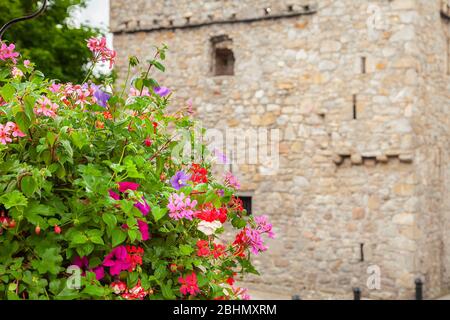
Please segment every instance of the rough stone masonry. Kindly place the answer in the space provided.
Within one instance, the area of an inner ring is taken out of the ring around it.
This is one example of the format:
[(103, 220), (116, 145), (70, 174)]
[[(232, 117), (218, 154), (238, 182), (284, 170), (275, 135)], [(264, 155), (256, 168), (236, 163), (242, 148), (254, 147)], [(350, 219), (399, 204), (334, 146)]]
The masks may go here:
[[(351, 298), (353, 287), (361, 287), (363, 297), (378, 299), (413, 299), (415, 278), (423, 279), (426, 299), (450, 292), (450, 48), (449, 5), (442, 0), (304, 0), (134, 0), (111, 0), (111, 23), (115, 49), (121, 54), (118, 63), (120, 79), (125, 77), (128, 55), (136, 55), (143, 61), (153, 56), (155, 46), (165, 42), (170, 48), (166, 75), (160, 81), (175, 91), (175, 104), (181, 105), (191, 98), (197, 114), (207, 128), (264, 128), (280, 130), (280, 168), (276, 176), (264, 175), (260, 165), (233, 165), (233, 172), (241, 180), (243, 194), (252, 196), (253, 213), (269, 215), (279, 236), (270, 242), (270, 250), (258, 257), (256, 263), (263, 276), (249, 281), (252, 288), (291, 295), (298, 294), (303, 298)], [(381, 288), (372, 290), (367, 287), (368, 270), (380, 270)]]

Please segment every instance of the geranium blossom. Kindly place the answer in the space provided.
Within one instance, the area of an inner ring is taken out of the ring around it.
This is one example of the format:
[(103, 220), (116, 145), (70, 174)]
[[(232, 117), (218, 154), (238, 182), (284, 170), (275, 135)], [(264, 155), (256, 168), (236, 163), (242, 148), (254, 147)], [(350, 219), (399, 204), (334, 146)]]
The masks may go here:
[(191, 180), (195, 183), (207, 183), (208, 181), (208, 176), (207, 178), (208, 171), (206, 170), (207, 169), (202, 167), (198, 164), (192, 164), (191, 170), (193, 174), (192, 173)]
[(18, 68), (14, 66), (11, 71), (12, 76), (15, 78), (20, 78), (24, 76), (24, 73)]
[(240, 188), (240, 184), (236, 177), (230, 172), (227, 172), (224, 177), (225, 185), (226, 185), (237, 190), (241, 189)]
[(52, 102), (48, 97), (44, 96), (38, 100), (36, 106), (35, 104), (34, 113), (37, 115), (42, 115), (48, 117), (55, 118), (56, 116), (56, 112), (59, 107), (57, 104)]
[(116, 53), (114, 50), (107, 48), (106, 38), (104, 37), (103, 37), (99, 39), (95, 38), (90, 38), (87, 45), (90, 50), (94, 53), (96, 61), (98, 59), (102, 61), (103, 62), (109, 62), (109, 68), (111, 69), (115, 63)]
[(193, 220), (195, 206), (198, 204), (196, 200), (191, 201), (191, 199), (185, 196), (183, 192), (180, 195), (176, 194), (171, 194), (169, 198), (169, 203), (167, 206), (169, 210), (169, 215), (172, 219), (177, 220), (184, 218), (189, 220)]
[(178, 280), (181, 285), (180, 290), (181, 294), (185, 295), (189, 294), (194, 296), (198, 294), (200, 290), (198, 286), (196, 274), (193, 271), (193, 273), (184, 277), (185, 278), (181, 277), (180, 276)]
[(222, 224), (218, 221), (209, 222), (205, 221), (202, 221), (198, 224), (197, 229), (203, 233), (208, 236), (213, 235), (216, 231), (218, 229), (222, 227)]
[(130, 272), (135, 270), (137, 266), (143, 265), (142, 264), (142, 259), (144, 252), (144, 251), (141, 247), (131, 246), (126, 246), (127, 257), (126, 260), (128, 261), (129, 265), (129, 269), (128, 269)]
[(143, 87), (143, 89), (141, 90), (134, 88), (136, 87), (131, 87), (129, 96), (132, 97), (146, 96), (150, 96), (150, 93), (148, 88), (147, 87)]
[(26, 136), (19, 128), (14, 122), (8, 122), (4, 125), (0, 123), (0, 143), (4, 145), (5, 145), (12, 142), (12, 138), (20, 137), (24, 137)]
[(140, 300), (144, 299), (147, 295), (148, 293), (141, 285), (141, 281), (139, 280), (137, 284), (132, 288), (131, 289), (127, 289), (122, 295), (123, 298), (129, 300)]
[(15, 52), (15, 45), (13, 44), (7, 45), (4, 43), (0, 41), (0, 60), (5, 61), (9, 59), (15, 64), (17, 63), (17, 59), (15, 58), (19, 57), (19, 53)]

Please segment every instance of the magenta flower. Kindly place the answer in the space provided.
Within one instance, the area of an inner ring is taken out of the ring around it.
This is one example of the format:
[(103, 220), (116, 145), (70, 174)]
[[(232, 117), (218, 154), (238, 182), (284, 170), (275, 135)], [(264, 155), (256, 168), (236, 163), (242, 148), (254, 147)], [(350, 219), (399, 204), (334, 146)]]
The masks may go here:
[(190, 176), (185, 174), (183, 171), (178, 171), (170, 180), (170, 182), (173, 188), (180, 191), (181, 187), (187, 186), (187, 182), (190, 178)]
[(91, 270), (94, 274), (95, 272), (96, 278), (98, 281), (104, 278), (105, 275), (104, 268), (103, 266), (98, 266), (98, 267), (91, 269), (93, 270)]
[(140, 185), (136, 183), (130, 182), (120, 182), (118, 183), (119, 189), (119, 191), (123, 193), (129, 190), (136, 191), (139, 187)]
[(120, 195), (115, 192), (111, 190), (109, 190), (109, 194), (112, 199), (116, 200), (120, 200)]
[(137, 202), (134, 206), (141, 211), (141, 212), (145, 217), (149, 213), (151, 208), (150, 207), (146, 201), (144, 197), (142, 197), (142, 202)]
[(268, 237), (273, 239), (275, 236), (274, 232), (272, 230), (273, 226), (268, 221), (268, 217), (264, 215), (265, 216), (259, 216), (255, 217), (255, 221), (257, 224), (257, 230), (261, 233), (267, 233)]
[(104, 268), (101, 266), (91, 269), (89, 269), (89, 261), (87, 257), (83, 257), (81, 258), (77, 256), (74, 260), (72, 264), (78, 266), (82, 271), (82, 276), (84, 276), (87, 270), (88, 271), (95, 273), (97, 281), (98, 280), (100, 280), (104, 278)]
[(260, 252), (266, 251), (268, 249), (263, 243), (262, 236), (261, 238), (261, 233), (257, 230), (249, 228), (245, 228), (245, 234), (248, 240), (248, 243), (252, 252), (256, 255)]
[(128, 260), (128, 255), (125, 246), (119, 246), (112, 250), (111, 253), (106, 256), (103, 262), (103, 266), (111, 268), (109, 270), (109, 271), (112, 276), (117, 275), (119, 275), (121, 271), (129, 269), (130, 265), (129, 261)]
[(138, 227), (141, 233), (142, 239), (144, 241), (149, 240), (150, 237), (148, 229), (148, 225), (145, 221), (139, 220), (138, 221)]
[(169, 88), (165, 87), (157, 87), (153, 88), (154, 92), (161, 97), (164, 97), (170, 94), (170, 92), (171, 92)]
[(238, 180), (232, 173), (228, 172), (225, 175), (224, 182), (225, 180), (225, 185), (226, 185), (237, 190), (241, 189), (240, 188), (240, 184)]

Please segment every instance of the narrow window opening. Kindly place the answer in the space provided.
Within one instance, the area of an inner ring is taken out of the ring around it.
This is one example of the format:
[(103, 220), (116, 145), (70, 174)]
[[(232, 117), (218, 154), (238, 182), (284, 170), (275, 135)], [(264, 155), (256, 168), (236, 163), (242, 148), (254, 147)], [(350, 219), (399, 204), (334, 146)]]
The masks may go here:
[(367, 62), (367, 58), (363, 56), (362, 58), (361, 56), (361, 72), (362, 74), (366, 74), (366, 68)]
[(248, 215), (251, 215), (252, 213), (252, 197), (250, 196), (241, 196), (238, 198), (242, 201), (243, 205), (243, 208), (247, 211)]
[(289, 12), (293, 12), (294, 10), (294, 6), (292, 5), (288, 5), (288, 10)]
[(355, 93), (353, 96), (353, 119), (356, 120), (358, 115), (357, 114), (357, 96)]
[(360, 246), (360, 261), (363, 262), (364, 262), (364, 243), (361, 243)]
[(227, 35), (212, 38), (211, 40), (213, 47), (213, 65), (212, 63), (213, 74), (216, 76), (230, 75), (234, 75), (234, 71), (235, 59), (234, 54), (232, 48), (232, 41)]

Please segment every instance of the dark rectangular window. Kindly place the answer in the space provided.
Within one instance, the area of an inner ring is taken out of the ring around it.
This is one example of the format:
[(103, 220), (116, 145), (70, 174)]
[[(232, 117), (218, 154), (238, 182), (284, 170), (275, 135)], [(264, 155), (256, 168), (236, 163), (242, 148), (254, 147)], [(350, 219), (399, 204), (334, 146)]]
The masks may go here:
[(250, 196), (241, 196), (238, 198), (242, 200), (244, 209), (245, 209), (250, 216), (252, 213), (252, 197)]

